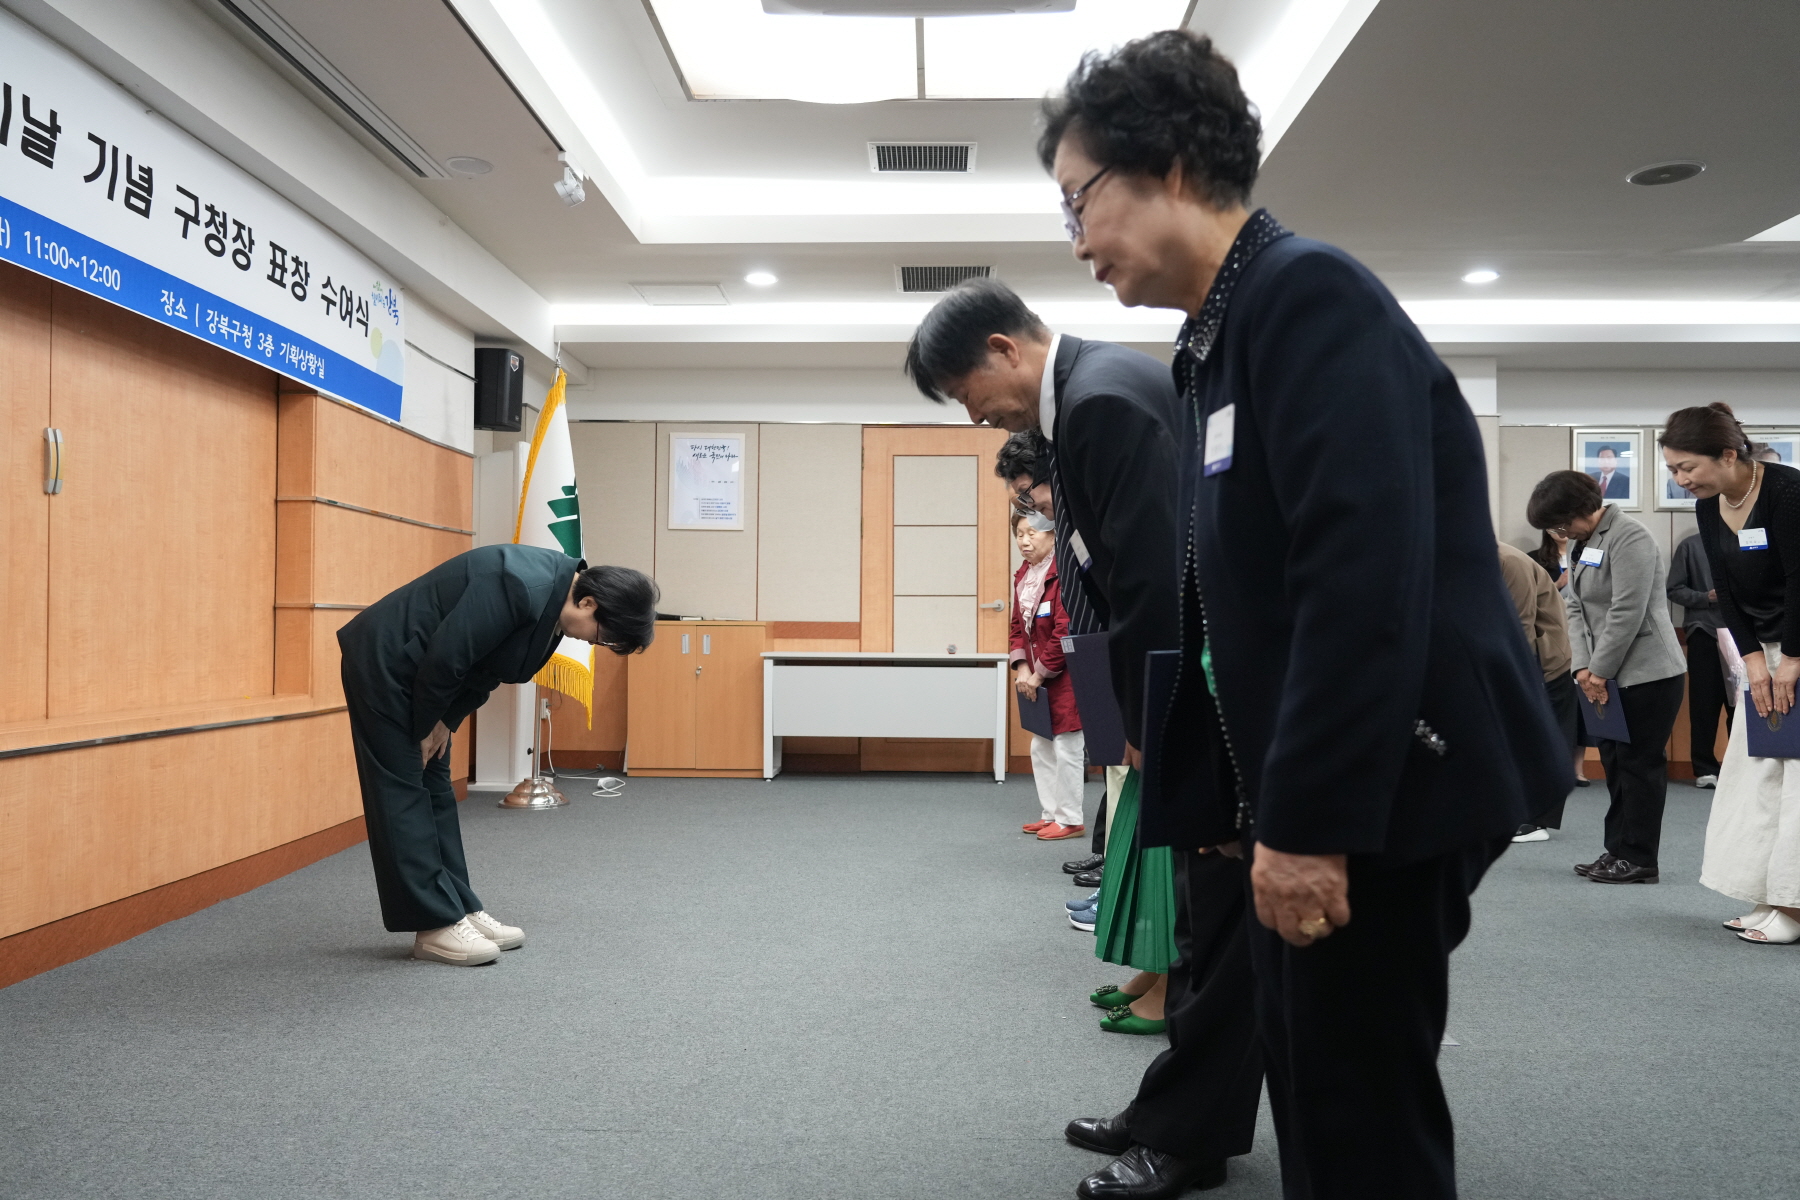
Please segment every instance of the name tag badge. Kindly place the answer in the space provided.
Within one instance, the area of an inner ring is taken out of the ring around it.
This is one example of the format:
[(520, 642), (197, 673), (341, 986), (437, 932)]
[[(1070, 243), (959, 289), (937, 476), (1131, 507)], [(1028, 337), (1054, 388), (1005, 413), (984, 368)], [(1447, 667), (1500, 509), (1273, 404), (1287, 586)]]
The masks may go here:
[(1206, 421), (1203, 455), (1203, 476), (1209, 477), (1225, 471), (1231, 466), (1234, 446), (1235, 414), (1235, 404), (1230, 404), (1212, 413)]
[(1091, 567), (1092, 558), (1079, 531), (1070, 532), (1069, 547), (1073, 553), (1080, 568), (1085, 571)]
[(1043, 601), (1037, 609), (1036, 616), (1041, 617), (1047, 617), (1052, 615), (1052, 608), (1049, 601)]
[(1589, 566), (1600, 566), (1605, 551), (1600, 547), (1588, 546), (1583, 549), (1579, 558), (1580, 563)]
[(1738, 531), (1738, 541), (1740, 549), (1744, 550), (1768, 548), (1768, 542), (1766, 530), (1762, 528), (1746, 528)]

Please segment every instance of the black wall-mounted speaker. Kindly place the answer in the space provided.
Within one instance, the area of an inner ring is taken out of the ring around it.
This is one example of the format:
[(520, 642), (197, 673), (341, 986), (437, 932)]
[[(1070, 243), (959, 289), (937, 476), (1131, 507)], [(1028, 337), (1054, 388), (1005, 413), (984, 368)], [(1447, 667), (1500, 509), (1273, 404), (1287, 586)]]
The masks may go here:
[(475, 352), (475, 429), (518, 433), (522, 427), (522, 405), (524, 378), (522, 355), (502, 348), (477, 348)]

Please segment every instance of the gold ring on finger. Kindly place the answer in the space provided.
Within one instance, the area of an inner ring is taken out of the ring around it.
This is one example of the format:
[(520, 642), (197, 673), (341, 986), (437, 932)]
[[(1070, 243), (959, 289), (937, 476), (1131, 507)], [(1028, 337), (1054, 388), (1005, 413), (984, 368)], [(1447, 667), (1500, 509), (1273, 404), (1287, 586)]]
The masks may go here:
[(1301, 920), (1298, 924), (1299, 931), (1310, 937), (1318, 938), (1330, 932), (1333, 927), (1330, 921), (1324, 916)]

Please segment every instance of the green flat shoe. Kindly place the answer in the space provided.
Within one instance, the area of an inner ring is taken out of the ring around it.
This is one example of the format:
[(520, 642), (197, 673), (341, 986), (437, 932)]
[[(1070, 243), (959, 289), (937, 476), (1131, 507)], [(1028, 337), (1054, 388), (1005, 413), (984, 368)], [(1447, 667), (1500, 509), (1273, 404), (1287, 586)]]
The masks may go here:
[(1089, 995), (1090, 1002), (1096, 1006), (1108, 1010), (1128, 1004), (1140, 997), (1125, 992), (1115, 985), (1104, 985)]
[(1099, 1023), (1102, 1031), (1142, 1035), (1160, 1034), (1166, 1032), (1167, 1026), (1166, 1020), (1150, 1020), (1133, 1015), (1127, 1005), (1109, 1010)]

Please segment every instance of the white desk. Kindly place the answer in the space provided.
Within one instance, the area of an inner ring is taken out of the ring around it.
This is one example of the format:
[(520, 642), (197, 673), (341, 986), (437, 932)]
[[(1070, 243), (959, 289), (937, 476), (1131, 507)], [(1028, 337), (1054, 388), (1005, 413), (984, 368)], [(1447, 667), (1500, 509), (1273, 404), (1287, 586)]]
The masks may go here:
[(771, 779), (781, 770), (782, 736), (934, 738), (993, 738), (993, 771), (997, 784), (1005, 781), (1011, 691), (1006, 654), (923, 654), (813, 651), (764, 653), (764, 779)]

